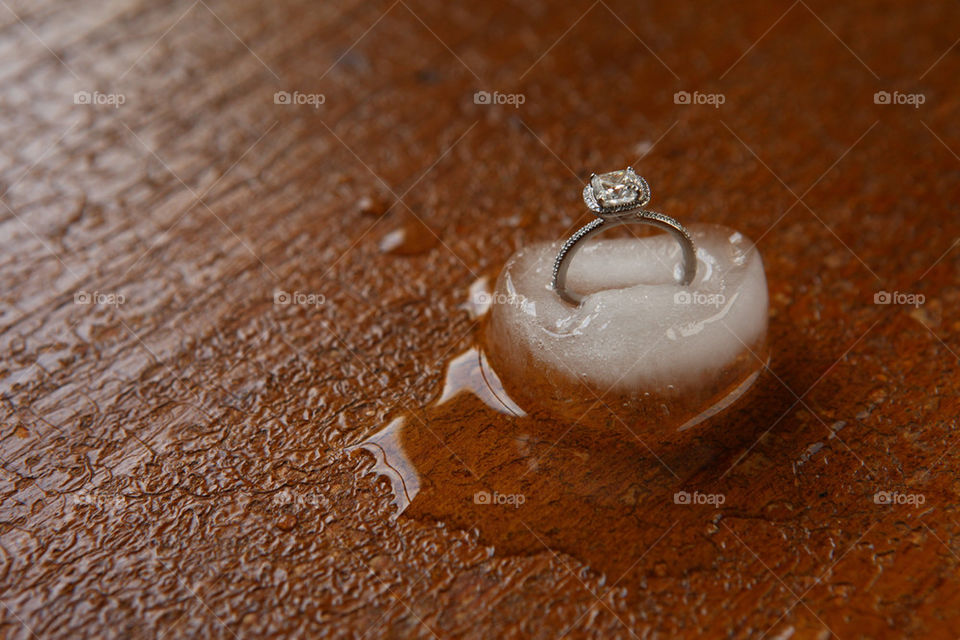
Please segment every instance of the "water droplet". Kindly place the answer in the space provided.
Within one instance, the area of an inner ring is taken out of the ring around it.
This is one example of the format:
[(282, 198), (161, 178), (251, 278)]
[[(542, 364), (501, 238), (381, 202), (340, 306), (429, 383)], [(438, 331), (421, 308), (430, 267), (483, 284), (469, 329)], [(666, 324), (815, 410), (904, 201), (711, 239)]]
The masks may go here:
[(400, 224), (384, 235), (379, 242), (380, 251), (388, 254), (408, 256), (422, 254), (437, 245), (437, 237), (434, 232), (412, 214), (404, 217)]

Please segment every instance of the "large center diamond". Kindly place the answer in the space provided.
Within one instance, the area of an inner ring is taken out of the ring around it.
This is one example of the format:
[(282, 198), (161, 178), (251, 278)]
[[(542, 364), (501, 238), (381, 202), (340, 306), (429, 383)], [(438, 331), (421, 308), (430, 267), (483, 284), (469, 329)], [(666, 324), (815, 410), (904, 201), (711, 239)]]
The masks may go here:
[(596, 201), (604, 208), (620, 207), (629, 205), (637, 202), (640, 196), (640, 190), (638, 186), (638, 177), (633, 171), (627, 169), (592, 176), (591, 185)]

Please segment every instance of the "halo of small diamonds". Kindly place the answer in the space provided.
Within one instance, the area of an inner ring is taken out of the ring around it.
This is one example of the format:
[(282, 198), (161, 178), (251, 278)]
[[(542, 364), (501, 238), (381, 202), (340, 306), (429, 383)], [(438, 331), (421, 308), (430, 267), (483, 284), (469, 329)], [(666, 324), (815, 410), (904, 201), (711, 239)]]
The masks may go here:
[(588, 208), (600, 217), (641, 208), (647, 205), (651, 198), (650, 187), (644, 178), (636, 174), (631, 166), (626, 169), (600, 174), (592, 174), (590, 181), (583, 189), (583, 199)]

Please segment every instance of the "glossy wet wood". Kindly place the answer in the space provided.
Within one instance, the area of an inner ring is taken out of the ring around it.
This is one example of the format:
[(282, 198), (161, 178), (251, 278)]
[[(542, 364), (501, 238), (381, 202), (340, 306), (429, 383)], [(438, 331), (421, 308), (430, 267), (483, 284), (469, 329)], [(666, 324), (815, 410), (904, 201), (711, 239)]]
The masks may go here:
[[(0, 626), (5, 637), (438, 637), (785, 637), (954, 637), (959, 623), (958, 427), (960, 127), (957, 123), (960, 11), (955, 4), (872, 2), (571, 3), (309, 2), (104, 2), (9, 2), (0, 6), (0, 169), (2, 457), (0, 488)], [(517, 246), (562, 237), (589, 218), (579, 194), (588, 174), (629, 165), (651, 181), (654, 207), (683, 221), (724, 223), (759, 241), (771, 293), (771, 364), (747, 399), (679, 447), (647, 449), (640, 424), (601, 435), (581, 425), (526, 429), (462, 394), (436, 410), (448, 362), (471, 346), (477, 323), (463, 307), (471, 283), (495, 273)], [(369, 454), (348, 450), (400, 415), (417, 415), (405, 444), (424, 470), (419, 495), (399, 517), (393, 488)], [(456, 501), (486, 488), (525, 496), (520, 508)], [(923, 304), (874, 304), (880, 292), (925, 296)], [(721, 505), (675, 503), (680, 491), (725, 497)], [(504, 94), (514, 104), (477, 104), (476, 91)]]

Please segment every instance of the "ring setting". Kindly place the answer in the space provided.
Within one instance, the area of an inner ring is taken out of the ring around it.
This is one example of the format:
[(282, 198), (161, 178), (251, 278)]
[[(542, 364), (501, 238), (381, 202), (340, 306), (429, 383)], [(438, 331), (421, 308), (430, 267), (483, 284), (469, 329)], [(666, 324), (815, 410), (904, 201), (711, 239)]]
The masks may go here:
[(602, 174), (592, 174), (590, 181), (583, 189), (583, 200), (593, 212), (602, 217), (646, 206), (651, 198), (650, 188), (645, 179), (635, 173), (631, 166), (626, 169)]
[(592, 174), (589, 183), (583, 188), (583, 200), (587, 206), (597, 217), (572, 235), (561, 247), (555, 260), (551, 285), (560, 298), (569, 304), (579, 305), (585, 297), (566, 288), (566, 276), (572, 256), (589, 236), (615, 226), (637, 223), (651, 225), (671, 233), (681, 246), (682, 256), (678, 280), (681, 285), (690, 285), (696, 274), (697, 261), (695, 247), (688, 231), (675, 219), (662, 213), (645, 210), (651, 199), (651, 190), (646, 180), (637, 174), (631, 166), (625, 169), (601, 174)]

